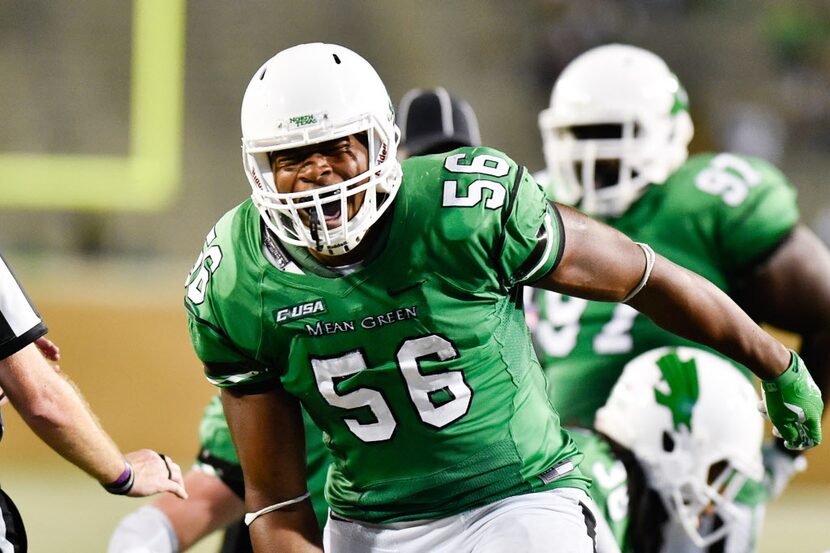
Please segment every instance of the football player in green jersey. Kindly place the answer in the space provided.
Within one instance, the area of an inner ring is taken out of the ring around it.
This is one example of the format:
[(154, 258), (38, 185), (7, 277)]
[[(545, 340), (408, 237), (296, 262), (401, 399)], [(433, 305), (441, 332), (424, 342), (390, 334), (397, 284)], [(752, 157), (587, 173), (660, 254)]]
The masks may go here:
[[(548, 171), (537, 179), (547, 183), (551, 198), (574, 205), (638, 241), (646, 242), (666, 258), (703, 275), (735, 299), (753, 318), (802, 335), (802, 355), (820, 376), (819, 383), (826, 388), (830, 364), (830, 254), (817, 238), (799, 222), (795, 191), (780, 171), (762, 160), (726, 153), (689, 156), (687, 148), (693, 132), (685, 91), (665, 63), (653, 53), (627, 45), (606, 45), (584, 52), (565, 69), (552, 90), (550, 107), (539, 116)], [(550, 394), (564, 422), (590, 426), (627, 362), (642, 352), (666, 345), (688, 345), (690, 341), (665, 331), (627, 305), (589, 301), (552, 292), (537, 293), (534, 303), (539, 320), (534, 329), (537, 349), (547, 374)], [(803, 460), (794, 460), (781, 444), (766, 447), (767, 466), (774, 493), (779, 493)], [(792, 435), (784, 437), (797, 446)]]
[[(626, 364), (605, 405), (598, 410), (594, 424), (595, 430), (568, 427), (584, 458), (583, 465), (593, 480), (592, 494), (616, 539), (610, 550), (618, 547), (625, 553), (682, 553), (701, 550), (733, 553), (750, 550), (755, 539), (755, 511), (738, 508), (734, 500), (739, 497), (743, 503), (756, 503), (764, 498), (758, 487), (747, 484), (762, 478), (763, 468), (760, 450), (763, 434), (763, 419), (757, 409), (758, 396), (748, 379), (723, 358), (700, 349), (681, 346), (659, 348), (639, 355)], [(728, 535), (730, 540), (720, 549), (713, 546)], [(597, 553), (606, 553), (600, 543)]]
[[(243, 164), (253, 198), (232, 209), (212, 228), (186, 283), (190, 338), (211, 382), (221, 388), (222, 404), (245, 477), (246, 521), (256, 551), (338, 551), (533, 551), (592, 552), (593, 521), (578, 452), (550, 404), (542, 371), (534, 355), (522, 308), (521, 285), (528, 284), (599, 301), (625, 301), (663, 326), (738, 359), (777, 389), (766, 397), (772, 421), (794, 446), (806, 447), (820, 440), (821, 398), (799, 358), (763, 331), (716, 286), (571, 208), (546, 202), (543, 190), (524, 169), (500, 152), (479, 146), (397, 162), (398, 133), (386, 88), (372, 67), (356, 53), (337, 45), (303, 44), (278, 53), (255, 72), (242, 101)], [(324, 491), (330, 510), (322, 542), (308, 497), (301, 403), (321, 431), (333, 459)], [(797, 407), (804, 416), (790, 416), (784, 403)]]
[[(241, 470), (218, 395), (210, 401), (204, 412), (200, 427), (200, 450), (194, 466), (184, 478), (190, 493), (187, 501), (172, 501), (162, 498), (126, 516), (114, 530), (107, 553), (182, 553), (215, 530), (228, 527), (221, 544), (221, 553), (246, 553), (252, 550), (247, 528), (241, 520), (244, 510), (244, 484)], [(473, 109), (466, 101), (449, 93), (442, 86), (432, 89), (411, 89), (404, 94), (395, 113), (401, 129), (400, 158), (444, 152), (464, 146), (480, 146), (479, 126)], [(304, 414), (310, 499), (321, 529), (326, 522), (327, 508), (323, 494), (326, 473), (330, 460), (319, 429)]]

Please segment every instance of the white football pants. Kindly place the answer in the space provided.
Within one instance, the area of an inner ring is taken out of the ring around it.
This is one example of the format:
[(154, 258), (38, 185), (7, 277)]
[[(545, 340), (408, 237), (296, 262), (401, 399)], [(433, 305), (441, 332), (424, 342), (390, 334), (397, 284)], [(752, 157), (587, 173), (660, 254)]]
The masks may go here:
[(506, 553), (594, 553), (596, 549), (596, 510), (587, 494), (575, 488), (560, 488), (552, 490), (511, 497), (494, 503), (442, 519), (384, 524), (371, 524), (344, 519), (330, 512), (324, 532), (324, 544), (326, 553)]

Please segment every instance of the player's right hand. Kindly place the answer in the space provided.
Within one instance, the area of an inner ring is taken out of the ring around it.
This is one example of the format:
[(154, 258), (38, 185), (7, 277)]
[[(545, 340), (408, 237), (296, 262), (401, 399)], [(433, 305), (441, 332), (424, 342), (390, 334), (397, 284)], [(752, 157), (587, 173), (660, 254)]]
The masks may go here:
[(774, 379), (762, 381), (762, 393), (764, 398), (762, 411), (768, 416), (774, 428), (774, 433), (783, 439), (786, 448), (796, 450), (804, 450), (818, 445), (821, 441), (821, 420), (823, 409), (821, 393), (801, 359), (795, 352), (791, 352), (791, 363), (783, 373)]

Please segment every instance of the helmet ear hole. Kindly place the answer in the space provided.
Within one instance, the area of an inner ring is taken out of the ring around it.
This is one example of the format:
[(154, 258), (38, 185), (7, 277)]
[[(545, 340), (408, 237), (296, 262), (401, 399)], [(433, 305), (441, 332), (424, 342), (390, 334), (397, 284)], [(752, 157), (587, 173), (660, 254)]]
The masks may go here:
[(663, 431), (662, 436), (662, 447), (665, 452), (672, 452), (675, 447), (675, 442), (673, 438), (668, 431)]
[(716, 462), (711, 465), (708, 471), (708, 482), (711, 483), (715, 481), (721, 474), (726, 468), (728, 464), (726, 459), (722, 459)]

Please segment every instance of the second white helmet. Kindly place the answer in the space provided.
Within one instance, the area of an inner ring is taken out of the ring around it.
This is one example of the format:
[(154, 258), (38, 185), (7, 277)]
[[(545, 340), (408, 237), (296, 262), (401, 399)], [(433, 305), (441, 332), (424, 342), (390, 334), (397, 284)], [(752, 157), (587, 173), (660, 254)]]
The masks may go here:
[(580, 55), (565, 68), (553, 87), (549, 108), (540, 113), (539, 118), (551, 197), (561, 202), (576, 205), (589, 214), (619, 216), (638, 198), (649, 184), (661, 184), (686, 160), (693, 131), (685, 90), (663, 60), (653, 53), (633, 46), (612, 44), (592, 49)]
[[(245, 92), (241, 112), (243, 165), (252, 190), (252, 198), (268, 227), (286, 243), (314, 248), (329, 255), (340, 255), (354, 249), (369, 228), (392, 203), (401, 181), (401, 170), (396, 154), (400, 133), (394, 122), (394, 111), (385, 86), (372, 66), (357, 53), (338, 45), (314, 43), (299, 45), (279, 52), (256, 71)], [(347, 181), (300, 192), (279, 192), (275, 186), (269, 156), (272, 152), (305, 146), (366, 132), (369, 165), (367, 171)], [(330, 204), (339, 205), (342, 219), (333, 224), (327, 223), (324, 208)], [(346, 205), (349, 199), (364, 193), (360, 209), (348, 220)]]
[[(644, 353), (628, 362), (604, 406), (598, 410), (595, 419), (595, 428), (633, 453), (641, 465), (649, 486), (659, 494), (671, 519), (680, 524), (695, 544), (703, 548), (724, 538), (740, 515), (733, 501), (748, 479), (763, 480), (761, 446), (763, 435), (763, 419), (757, 410), (758, 396), (748, 379), (726, 360), (706, 351), (687, 347), (663, 347)], [(700, 525), (703, 516), (717, 514), (723, 524), (716, 530), (706, 533)]]

